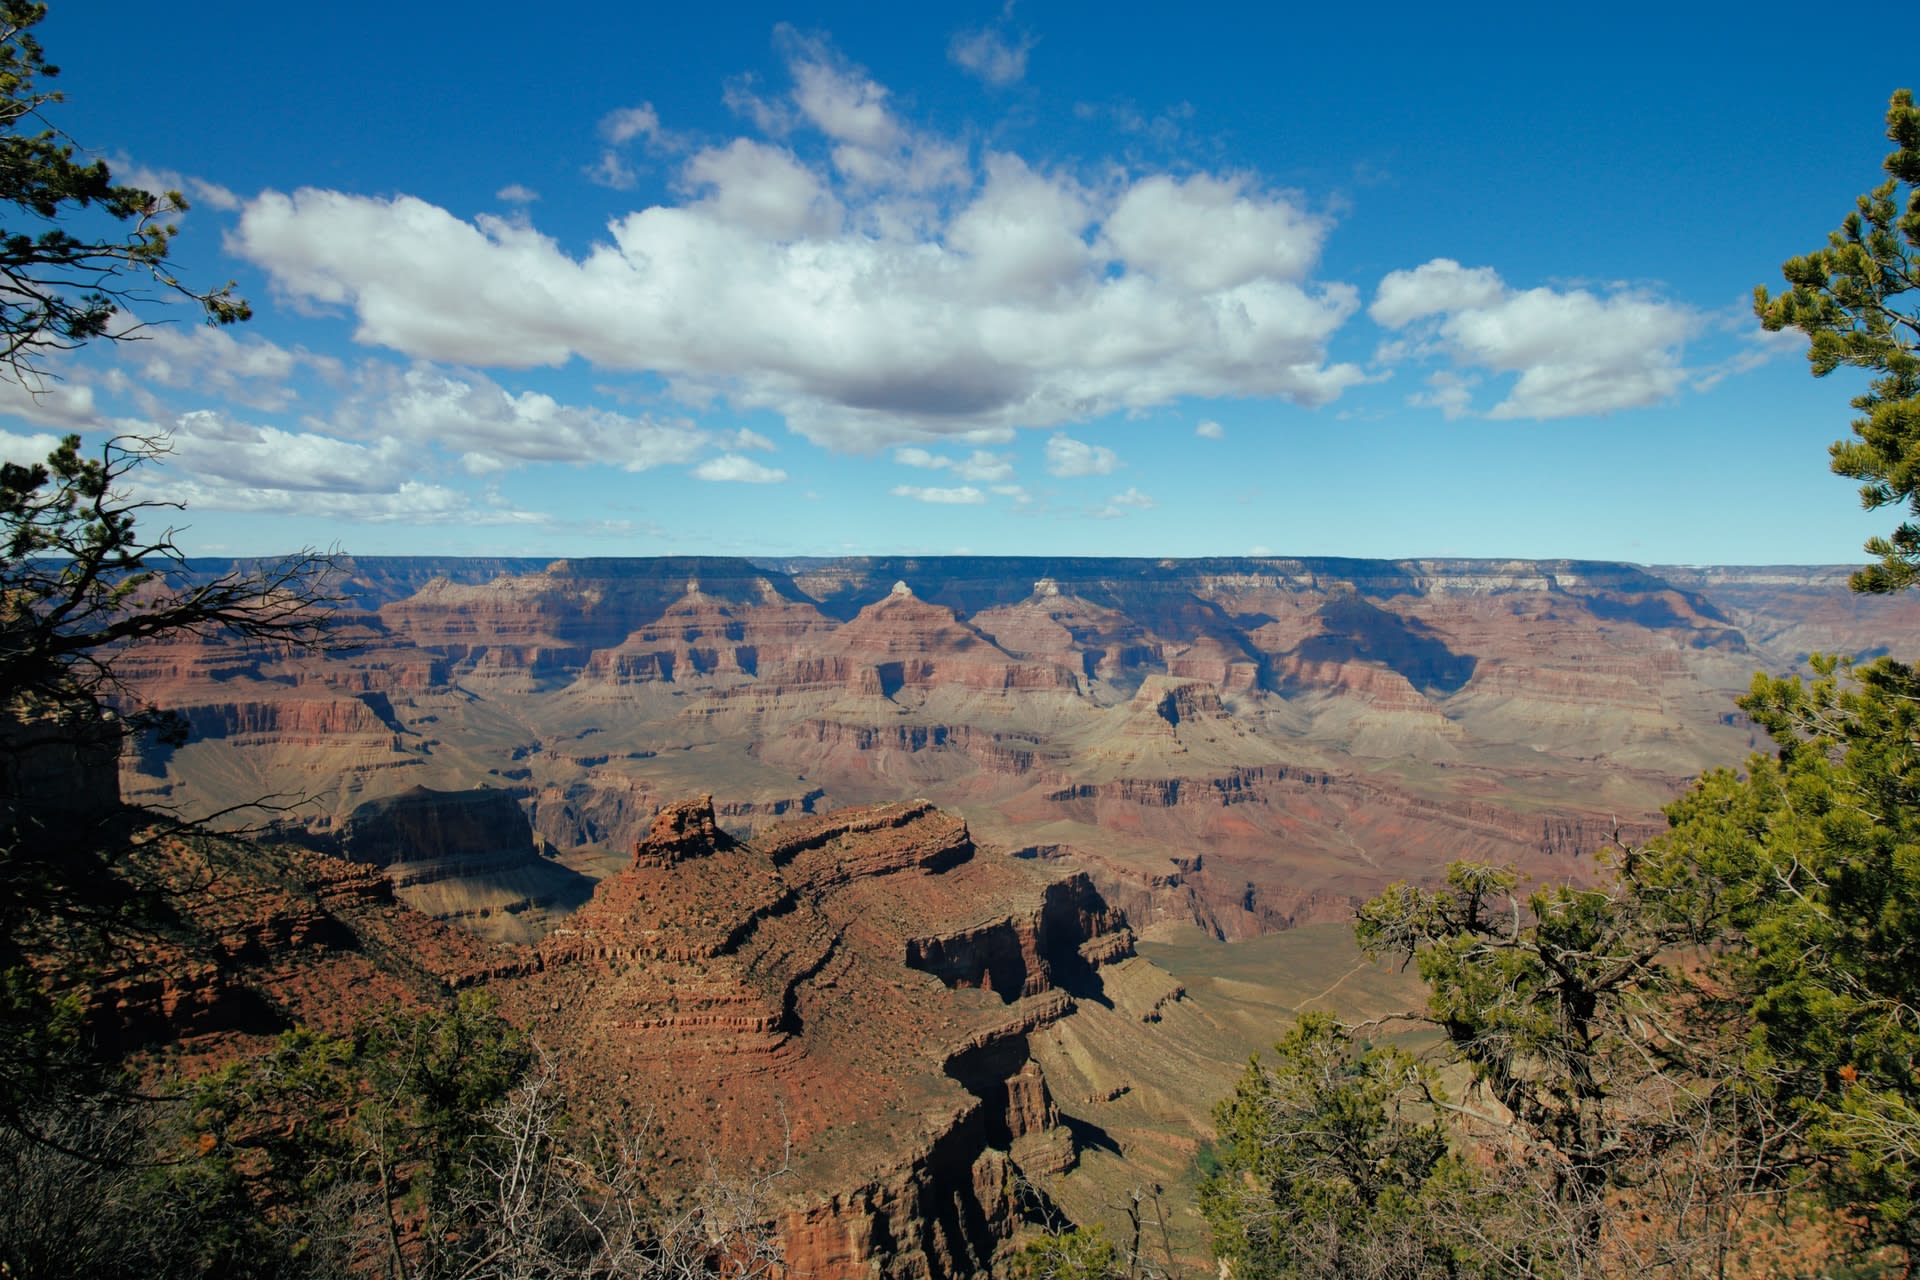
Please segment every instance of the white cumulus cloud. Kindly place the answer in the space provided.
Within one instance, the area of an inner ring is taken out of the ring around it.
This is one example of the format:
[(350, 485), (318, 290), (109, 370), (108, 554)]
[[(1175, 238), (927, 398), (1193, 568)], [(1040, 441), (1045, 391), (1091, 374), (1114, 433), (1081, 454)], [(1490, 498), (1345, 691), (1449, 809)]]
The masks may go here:
[(443, 485), (408, 479), (392, 491), (366, 493), (292, 490), (283, 488), (217, 484), (192, 477), (154, 471), (151, 484), (143, 484), (142, 495), (183, 504), (190, 509), (277, 513), (297, 512), (304, 516), (356, 522), (467, 526), (538, 526), (552, 523), (552, 517), (546, 513), (475, 501), (470, 495)]
[(1213, 440), (1219, 440), (1225, 437), (1225, 430), (1221, 424), (1213, 420), (1203, 420), (1196, 425), (1194, 434), (1198, 437)]
[(1119, 257), (1131, 266), (1174, 281), (1198, 292), (1217, 292), (1264, 279), (1299, 279), (1313, 265), (1327, 230), (1324, 221), (1303, 212), (1285, 197), (1260, 193), (1244, 179), (1200, 174), (1183, 181), (1164, 175), (1149, 176), (1130, 187), (1104, 223), (1105, 234)]
[[(812, 442), (852, 451), (953, 440), (988, 446), (1021, 427), (1043, 429), (1191, 397), (1276, 397), (1316, 407), (1364, 378), (1357, 366), (1328, 360), (1328, 341), (1360, 304), (1351, 285), (1310, 279), (1330, 224), (1295, 197), (1242, 174), (1147, 175), (1091, 181), (921, 130), (902, 117), (886, 87), (818, 41), (782, 32), (792, 88), (777, 99), (735, 86), (728, 97), (766, 136), (737, 138), (684, 155), (673, 176), (677, 200), (613, 216), (600, 243), (573, 252), (536, 228), (525, 214), (463, 218), (416, 196), (373, 197), (319, 189), (263, 193), (247, 202), (232, 244), (293, 301), (349, 310), (359, 342), (454, 366), (520, 369), (586, 360), (605, 372), (652, 372), (687, 400), (774, 412)], [(606, 136), (652, 137), (646, 117), (614, 115)], [(635, 178), (620, 154), (607, 152), (600, 177), (617, 185)]]
[(143, 332), (141, 341), (122, 348), (122, 354), (148, 384), (214, 395), (261, 410), (282, 410), (295, 401), (296, 390), (290, 381), (298, 371), (309, 370), (331, 377), (342, 372), (338, 361), (253, 336), (239, 337), (227, 329), (203, 325), (189, 326), (155, 325)]
[(621, 145), (638, 136), (650, 141), (660, 138), (661, 126), (657, 112), (650, 103), (642, 103), (635, 106), (617, 109), (604, 116), (600, 123), (600, 133), (610, 144)]
[(91, 387), (74, 381), (36, 380), (38, 385), (30, 386), (15, 378), (0, 378), (0, 415), (10, 416), (34, 426), (52, 428), (61, 432), (86, 431), (102, 424), (103, 418)]
[(199, 410), (180, 415), (169, 434), (172, 450), (169, 460), (205, 482), (238, 489), (270, 489), (283, 492), (396, 493), (412, 471), (407, 448), (392, 436), (364, 444), (312, 432), (289, 432), (276, 427), (250, 424), (211, 410)]
[(26, 466), (42, 463), (60, 445), (61, 437), (45, 433), (18, 435), (0, 430), (0, 461)]
[(615, 190), (630, 190), (638, 184), (638, 174), (626, 160), (615, 150), (607, 149), (602, 151), (597, 162), (582, 171), (595, 184)]
[(702, 150), (689, 159), (683, 171), (684, 184), (701, 195), (696, 205), (720, 222), (779, 242), (812, 235), (832, 235), (841, 223), (841, 207), (825, 184), (786, 150), (749, 139), (737, 139), (727, 146)]
[(1414, 393), (1407, 398), (1412, 407), (1438, 408), (1449, 421), (1458, 419), (1471, 412), (1472, 390), (1481, 380), (1478, 376), (1461, 374), (1448, 370), (1439, 370), (1429, 375), (1426, 380), (1429, 390)]
[(1108, 519), (1120, 518), (1135, 511), (1151, 510), (1158, 505), (1154, 499), (1135, 488), (1131, 487), (1122, 493), (1113, 495), (1104, 506), (1098, 509), (1093, 513), (1097, 518)]
[(744, 450), (776, 451), (777, 447), (774, 442), (765, 436), (748, 428), (739, 428), (726, 437), (723, 442), (730, 448)]
[(1025, 77), (1028, 57), (1034, 45), (1033, 37), (1025, 36), (1015, 41), (993, 27), (957, 33), (949, 44), (948, 56), (953, 63), (992, 87), (1003, 87), (1014, 83)]
[(1505, 396), (1486, 413), (1496, 419), (1548, 419), (1606, 413), (1660, 403), (1680, 391), (1690, 375), (1683, 363), (1684, 343), (1702, 327), (1702, 317), (1693, 309), (1629, 289), (1599, 294), (1586, 288), (1513, 290), (1490, 268), (1468, 269), (1449, 259), (1436, 259), (1412, 270), (1395, 271), (1383, 279), (1368, 313), (1379, 323), (1408, 336), (1381, 349), (1384, 360), (1444, 354), (1460, 372), (1445, 379), (1429, 378), (1430, 390), (1410, 397), (1413, 405), (1439, 408), (1451, 418), (1470, 412), (1470, 389), (1480, 372), (1517, 375)]
[[(172, 170), (143, 165), (121, 154), (113, 157), (110, 163), (114, 183), (137, 187), (155, 195), (177, 190), (194, 206), (211, 208), (226, 212), (238, 211), (242, 202), (234, 192), (219, 184)], [(177, 215), (171, 220), (178, 222), (181, 218)]]
[(1382, 280), (1368, 314), (1379, 324), (1396, 329), (1430, 315), (1497, 304), (1508, 292), (1497, 272), (1490, 268), (1467, 269), (1452, 259), (1435, 259), (1417, 268), (1392, 272)]
[(667, 464), (690, 463), (725, 440), (685, 422), (630, 416), (594, 407), (567, 404), (539, 391), (511, 392), (476, 371), (448, 371), (425, 363), (401, 371), (374, 364), (361, 370), (361, 386), (355, 399), (337, 414), (337, 427), (347, 434), (386, 435), (423, 445), (432, 444), (459, 456), (468, 472), (484, 473), (531, 463), (607, 464), (636, 472)]
[(976, 450), (963, 460), (935, 454), (916, 446), (907, 446), (895, 449), (894, 460), (900, 464), (923, 469), (949, 469), (959, 478), (980, 483), (1006, 483), (1015, 475), (1010, 455), (999, 455), (983, 450)]
[(956, 461), (954, 465), (955, 474), (963, 479), (976, 482), (998, 484), (1010, 481), (1015, 473), (1010, 457), (1006, 455), (997, 455), (987, 451), (976, 450), (963, 460)]

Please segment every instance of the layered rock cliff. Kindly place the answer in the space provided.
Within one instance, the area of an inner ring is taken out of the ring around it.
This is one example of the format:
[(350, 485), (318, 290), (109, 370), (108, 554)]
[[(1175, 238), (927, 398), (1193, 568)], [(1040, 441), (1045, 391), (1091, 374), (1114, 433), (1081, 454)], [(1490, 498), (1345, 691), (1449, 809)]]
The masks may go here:
[(1156, 919), (1182, 901), (1203, 926), (1237, 935), (1300, 922), (1405, 876), (1424, 877), (1462, 856), (1517, 862), (1536, 874), (1578, 874), (1576, 855), (1658, 828), (1658, 808), (1703, 767), (1737, 763), (1756, 737), (1731, 704), (1756, 667), (1787, 671), (1807, 650), (1902, 634), (1900, 608), (1848, 600), (1837, 571), (1661, 570), (1579, 562), (882, 558), (768, 563), (684, 557), (658, 560), (355, 562), (348, 571), (360, 648), (306, 661), (225, 646), (145, 646), (127, 655), (140, 695), (187, 711), (193, 740), (128, 762), (129, 796), (204, 811), (273, 791), (314, 797), (302, 821), (325, 836), (360, 804), (420, 786), (451, 793), (484, 781), (510, 795), (552, 848), (593, 873), (613, 865), (665, 802), (689, 792), (712, 792), (721, 826), (745, 836), (787, 817), (917, 794), (957, 809), (985, 836), (1011, 847), (1059, 843), (1101, 860), (1104, 887), (1152, 883), (1174, 858), (1207, 857), (1209, 875), (1154, 898)]

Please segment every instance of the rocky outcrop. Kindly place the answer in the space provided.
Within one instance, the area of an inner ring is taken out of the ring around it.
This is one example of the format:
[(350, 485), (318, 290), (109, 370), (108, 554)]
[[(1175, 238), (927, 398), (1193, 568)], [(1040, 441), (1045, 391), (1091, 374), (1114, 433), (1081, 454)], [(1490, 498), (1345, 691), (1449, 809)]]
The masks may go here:
[(764, 663), (774, 669), (811, 649), (831, 628), (831, 622), (806, 603), (784, 597), (770, 579), (760, 579), (754, 599), (730, 602), (710, 595), (696, 578), (688, 579), (685, 596), (666, 608), (658, 619), (634, 630), (616, 645), (595, 651), (585, 666), (583, 682), (615, 685), (718, 681), (759, 676)]
[(1795, 566), (1745, 567), (1662, 566), (1654, 570), (1663, 580), (1711, 603), (1753, 645), (1793, 655), (1822, 651), (1859, 657), (1876, 655), (1893, 645), (1893, 638), (1920, 634), (1920, 604), (1910, 592), (1888, 595), (1854, 593), (1845, 585), (1855, 566)]
[(944, 871), (970, 858), (974, 849), (964, 820), (938, 810), (928, 801), (918, 800), (833, 813), (789, 823), (761, 838), (759, 848), (778, 868), (792, 864), (809, 889), (820, 890), (864, 876), (878, 876), (909, 870)]
[(970, 621), (1010, 653), (1076, 671), (1089, 680), (1126, 681), (1159, 660), (1160, 648), (1145, 629), (1121, 612), (1066, 593), (1056, 580), (1045, 576), (1034, 583), (1032, 595), (1016, 604), (987, 607), (974, 614)]
[(1190, 922), (1221, 941), (1243, 939), (1309, 924), (1349, 923), (1362, 899), (1352, 894), (1308, 890), (1264, 888), (1229, 870), (1219, 874), (1199, 870), (1147, 873), (1096, 853), (1080, 850), (1072, 860), (1082, 865), (1105, 901), (1142, 928), (1163, 922)]
[(711, 794), (696, 799), (669, 805), (654, 816), (647, 835), (634, 843), (633, 866), (667, 868), (687, 859), (704, 856), (732, 848), (735, 842), (717, 826)]
[(391, 741), (396, 727), (386, 693), (370, 693), (354, 697), (305, 697), (271, 701), (253, 700), (191, 705), (177, 709), (186, 719), (189, 734), (202, 740), (219, 739), (270, 741), (283, 745), (325, 745), (344, 736), (370, 736)]
[[(710, 797), (665, 806), (629, 867), (599, 884), (593, 899), (539, 943), (537, 970), (490, 984), (505, 1008), (538, 1023), (572, 1075), (571, 1091), (621, 1110), (644, 1099), (663, 1153), (716, 1144), (744, 1163), (777, 1157), (788, 1134), (800, 1185), (811, 1190), (785, 1212), (790, 1265), (821, 1276), (884, 1275), (951, 1277), (981, 1273), (1003, 1246), (1013, 1225), (1005, 1180), (1020, 1157), (1052, 1170), (1071, 1165), (1072, 1145), (1025, 1038), (1071, 1012), (1074, 999), (1060, 983), (1098, 979), (1083, 947), (1110, 959), (1127, 928), (1081, 875), (1058, 881), (1029, 863), (978, 856), (964, 822), (922, 801), (843, 809), (736, 843), (718, 829)], [(968, 1000), (986, 970), (964, 959), (1006, 944), (1016, 957), (1000, 1002)], [(925, 925), (965, 907), (989, 911), (995, 927), (932, 932)], [(960, 967), (946, 979), (902, 961), (938, 951)], [(669, 1162), (656, 1173), (665, 1185), (699, 1171)]]
[(347, 859), (383, 868), (398, 864), (492, 859), (504, 853), (517, 857), (532, 851), (532, 832), (510, 793), (480, 786), (468, 791), (448, 792), (415, 786), (396, 796), (372, 800), (357, 807), (338, 831), (338, 844)]
[(1037, 766), (1039, 735), (1017, 731), (996, 732), (967, 725), (918, 724), (854, 724), (824, 719), (812, 719), (795, 726), (788, 737), (809, 747), (818, 746), (830, 752), (894, 752), (912, 754), (929, 751), (954, 751), (999, 774), (1014, 776), (1030, 773)]
[(965, 1116), (914, 1153), (904, 1173), (877, 1178), (785, 1215), (781, 1221), (788, 1274), (837, 1278), (897, 1276), (920, 1280), (949, 1280), (991, 1274), (1018, 1222), (1013, 1189), (1017, 1169), (1008, 1155), (985, 1145), (978, 1112)]
[(1617, 842), (1639, 845), (1665, 829), (1664, 824), (1644, 821), (1623, 821), (1600, 815), (1529, 817), (1492, 803), (1438, 801), (1399, 794), (1355, 775), (1280, 765), (1232, 771), (1221, 777), (1154, 779), (1124, 778), (1101, 784), (1083, 784), (1051, 793), (1047, 801), (1089, 816), (1097, 824), (1102, 806), (1125, 805), (1148, 809), (1209, 808), (1245, 805), (1268, 807), (1285, 806), (1289, 797), (1319, 797), (1344, 808), (1423, 827), (1423, 839), (1440, 839), (1443, 831), (1507, 849), (1505, 858), (1491, 856), (1488, 861), (1531, 861), (1592, 854)]
[(861, 611), (824, 641), (823, 648), (849, 660), (855, 690), (872, 696), (891, 697), (903, 687), (923, 688), (940, 685), (979, 691), (1010, 692), (1053, 690), (1076, 694), (1079, 687), (1074, 672), (1051, 665), (1021, 661), (998, 646), (989, 636), (961, 621), (951, 609), (919, 600), (903, 582), (897, 582), (885, 597)]
[(178, 833), (131, 811), (116, 816), (111, 836), (120, 851), (91, 889), (114, 901), (114, 886), (133, 890), (140, 902), (167, 904), (163, 928), (115, 928), (113, 946), (75, 954), (70, 950), (84, 931), (29, 916), (16, 944), (56, 995), (71, 988), (84, 997), (83, 1034), (101, 1052), (132, 1054), (190, 1041), (214, 1059), (267, 1042), (292, 1025), (337, 1031), (376, 1004), (390, 1001), (412, 1008), (438, 999), (479, 971), (512, 969), (521, 957), (419, 914), (396, 901), (392, 882), (377, 869), (290, 846), (239, 842), (212, 835)]
[(1143, 686), (1142, 697), (1149, 697), (1151, 710), (1171, 727), (1177, 727), (1184, 721), (1199, 719), (1226, 719), (1230, 714), (1221, 701), (1218, 687), (1196, 682), (1179, 684), (1169, 687)]

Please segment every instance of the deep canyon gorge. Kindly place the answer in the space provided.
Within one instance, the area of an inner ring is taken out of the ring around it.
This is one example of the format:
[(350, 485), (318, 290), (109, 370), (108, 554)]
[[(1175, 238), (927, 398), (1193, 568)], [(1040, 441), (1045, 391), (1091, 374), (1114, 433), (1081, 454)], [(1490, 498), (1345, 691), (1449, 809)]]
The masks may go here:
[(1178, 1184), (1205, 1134), (1209, 1104), (1287, 1016), (1311, 1002), (1366, 1014), (1406, 1000), (1404, 979), (1358, 961), (1344, 928), (1358, 902), (1396, 880), (1431, 882), (1457, 858), (1514, 864), (1538, 881), (1582, 880), (1599, 850), (1660, 831), (1660, 808), (1703, 769), (1737, 765), (1758, 739), (1731, 701), (1755, 671), (1793, 672), (1816, 650), (1855, 655), (1914, 629), (1916, 603), (1849, 596), (1843, 569), (1645, 568), (1609, 563), (1238, 559), (439, 560), (343, 560), (338, 650), (312, 657), (205, 639), (130, 648), (121, 669), (138, 697), (184, 715), (186, 741), (148, 744), (120, 765), (124, 799), (193, 816), (271, 795), (300, 802), (269, 816), (280, 869), (208, 921), (231, 962), (157, 981), (130, 963), (113, 1014), (129, 1041), (256, 1035), (287, 1021), (329, 1026), (375, 995), (481, 988), (564, 1060), (572, 1089), (643, 1140), (664, 1180), (695, 1176), (709, 1156), (752, 1168), (787, 1161), (780, 1221), (793, 1263), (810, 1275), (965, 1275), (985, 1267), (1008, 1237), (1020, 1195), (1038, 1195), (1083, 1218), (1143, 1179)]

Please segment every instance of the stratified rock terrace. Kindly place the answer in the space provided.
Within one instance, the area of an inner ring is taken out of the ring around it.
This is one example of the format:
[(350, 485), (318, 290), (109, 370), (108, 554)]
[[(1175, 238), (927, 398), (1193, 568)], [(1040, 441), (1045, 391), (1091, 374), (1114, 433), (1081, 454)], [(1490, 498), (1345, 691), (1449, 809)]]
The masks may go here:
[[(1096, 965), (1131, 953), (1124, 922), (1080, 875), (1058, 882), (1032, 862), (978, 854), (964, 821), (921, 800), (850, 809), (785, 825), (746, 843), (726, 838), (707, 798), (663, 809), (628, 868), (602, 881), (592, 900), (541, 941), (533, 973), (493, 985), (505, 1009), (560, 1053), (575, 1094), (593, 1099), (609, 1124), (643, 1133), (668, 1182), (698, 1177), (712, 1152), (737, 1165), (778, 1165), (790, 1143), (795, 1187), (850, 1189), (825, 1201), (800, 1197), (788, 1211), (797, 1272), (820, 1276), (861, 1274), (960, 1275), (981, 1271), (1003, 1239), (1011, 1207), (1005, 1189), (1015, 1146), (1052, 1173), (1073, 1163), (1073, 1151), (1025, 1038), (1073, 1010), (1073, 997), (1055, 978), (1097, 985)], [(959, 1196), (965, 1213), (935, 1211)]]

